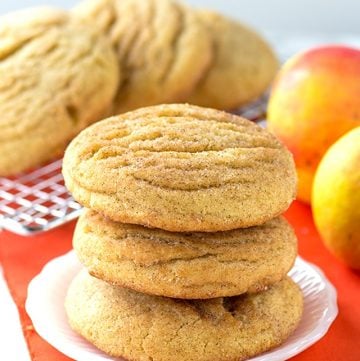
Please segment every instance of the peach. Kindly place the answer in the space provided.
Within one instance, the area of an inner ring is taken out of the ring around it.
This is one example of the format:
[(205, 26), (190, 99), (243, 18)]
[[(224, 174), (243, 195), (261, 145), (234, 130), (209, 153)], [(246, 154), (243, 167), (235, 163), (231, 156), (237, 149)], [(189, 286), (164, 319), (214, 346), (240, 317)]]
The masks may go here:
[(352, 268), (360, 270), (360, 194), (359, 190), (360, 182), (360, 126), (342, 136), (330, 147), (321, 161), (315, 175), (312, 194), (312, 207), (315, 223), (323, 239), (325, 246), (336, 256)]
[(294, 156), (299, 179), (298, 192), (298, 199), (310, 203), (313, 178), (318, 165), (326, 150), (341, 136), (353, 128), (360, 125), (360, 50), (343, 46), (327, 46), (313, 49), (300, 54), (289, 60), (283, 67), (278, 74), (273, 85), (268, 106), (268, 128), (275, 133), (292, 152)]

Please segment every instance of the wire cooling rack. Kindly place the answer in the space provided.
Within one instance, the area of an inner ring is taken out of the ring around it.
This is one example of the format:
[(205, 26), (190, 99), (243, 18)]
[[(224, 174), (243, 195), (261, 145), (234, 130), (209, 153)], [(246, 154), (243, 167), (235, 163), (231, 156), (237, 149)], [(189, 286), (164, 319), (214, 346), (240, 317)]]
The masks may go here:
[(23, 235), (29, 235), (50, 229), (60, 225), (77, 217), (81, 210), (81, 206), (75, 202), (66, 189), (61, 172), (62, 160), (57, 160), (52, 163), (28, 173), (15, 178), (8, 178), (0, 177), (0, 226), (15, 233)]
[[(57, 160), (49, 164), (33, 171), (16, 177), (8, 178), (0, 177), (0, 229), (2, 228), (23, 235), (30, 235), (48, 230), (63, 224), (78, 217), (82, 208), (71, 196), (68, 192), (65, 186), (61, 171), (62, 160)], [(261, 121), (264, 117), (267, 97), (265, 95), (253, 103), (234, 112), (255, 121)]]

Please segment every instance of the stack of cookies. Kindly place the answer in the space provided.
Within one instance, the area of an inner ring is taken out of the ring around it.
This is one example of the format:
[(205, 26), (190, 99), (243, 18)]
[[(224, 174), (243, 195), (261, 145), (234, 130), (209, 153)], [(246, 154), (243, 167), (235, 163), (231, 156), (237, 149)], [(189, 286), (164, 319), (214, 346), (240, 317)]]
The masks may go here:
[(182, 104), (174, 104), (144, 108), (102, 121), (86, 129), (72, 141), (65, 154), (63, 172), (67, 186), (77, 200), (87, 208), (80, 218), (74, 236), (74, 248), (85, 269), (73, 281), (69, 289), (65, 305), (71, 327), (99, 348), (110, 355), (136, 361), (224, 361), (243, 360), (281, 344), (297, 326), (302, 314), (302, 296), (298, 287), (286, 275), (292, 266), (297, 253), (296, 238), (289, 224), (280, 214), (285, 211), (295, 196), (296, 178), (292, 156), (274, 136), (250, 121), (221, 111)]

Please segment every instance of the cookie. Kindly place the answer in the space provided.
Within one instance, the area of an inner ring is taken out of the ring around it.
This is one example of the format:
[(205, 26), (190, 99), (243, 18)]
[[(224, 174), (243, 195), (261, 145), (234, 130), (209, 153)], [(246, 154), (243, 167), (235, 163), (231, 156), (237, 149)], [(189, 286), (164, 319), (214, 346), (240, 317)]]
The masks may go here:
[(213, 12), (207, 11), (199, 11), (198, 13), (210, 33), (214, 43), (214, 58), (211, 65), (206, 73), (187, 101), (194, 104), (222, 109), (234, 109), (255, 99), (261, 95), (268, 87), (273, 79), (278, 67), (278, 62), (270, 46), (255, 32), (240, 23)]
[(108, 36), (117, 52), (119, 63), (124, 70), (125, 76), (124, 81), (120, 84), (114, 106), (114, 113), (120, 113), (143, 106), (184, 100), (191, 92), (209, 65), (212, 57), (212, 45), (210, 36), (196, 13), (172, 0), (85, 0), (74, 9), (73, 13), (83, 22), (88, 23), (97, 28), (99, 32)]
[(50, 8), (37, 8), (8, 14), (0, 19), (0, 176), (12, 175), (39, 165), (62, 153), (70, 140), (83, 128), (102, 117), (108, 112), (115, 94), (119, 76), (118, 65), (112, 47), (105, 38), (99, 36), (89, 27), (74, 23), (66, 12)]
[(283, 217), (275, 218), (260, 226), (224, 232), (206, 233), (175, 233), (136, 225), (124, 224), (111, 221), (90, 210), (86, 210), (80, 217), (74, 234), (73, 245), (78, 257), (88, 270), (90, 274), (110, 283), (133, 289), (140, 292), (162, 296), (186, 299), (202, 299), (238, 295), (248, 291), (257, 292), (282, 279), (292, 267), (297, 253), (297, 244), (296, 237), (291, 227)]
[(78, 202), (118, 222), (137, 224), (172, 231), (184, 232), (191, 231), (222, 231), (261, 224), (284, 212), (296, 195), (296, 175), (292, 155), (271, 133), (246, 119), (220, 111), (183, 104), (172, 104), (145, 108), (107, 119), (88, 128), (72, 141), (64, 155), (63, 172), (67, 187)]
[(65, 304), (69, 322), (72, 328), (100, 349), (113, 356), (139, 361), (208, 361), (212, 360), (223, 361), (243, 360), (278, 346), (294, 331), (300, 320), (303, 307), (303, 301), (301, 292), (296, 284), (288, 277), (261, 293), (208, 300), (183, 300), (147, 295), (123, 288), (112, 286), (100, 280), (93, 278), (83, 271), (73, 281), (68, 291)]

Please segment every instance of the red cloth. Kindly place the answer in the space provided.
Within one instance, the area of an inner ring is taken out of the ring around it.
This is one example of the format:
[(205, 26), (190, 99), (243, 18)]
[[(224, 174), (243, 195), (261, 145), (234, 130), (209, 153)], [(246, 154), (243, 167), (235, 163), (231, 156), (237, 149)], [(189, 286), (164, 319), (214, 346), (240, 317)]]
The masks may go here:
[[(0, 233), (0, 263), (2, 264), (4, 275), (9, 287), (12, 296), (18, 308), (20, 319), (32, 361), (66, 361), (70, 359), (59, 352), (46, 342), (34, 331), (32, 323), (25, 310), (25, 303), (28, 285), (32, 278), (39, 273), (45, 264), (51, 259), (67, 252), (71, 247), (71, 240), (75, 222), (74, 222), (34, 237), (23, 237), (7, 232)], [(14, 357), (16, 360), (21, 358)]]
[(360, 273), (351, 270), (341, 263), (330, 254), (324, 246), (317, 232), (313, 223), (310, 207), (299, 202), (294, 202), (286, 215), (288, 219), (295, 229), (299, 242), (299, 254), (305, 259), (319, 266), (336, 288), (338, 292), (338, 297), (339, 315), (324, 338), (311, 347), (291, 360), (295, 361), (360, 361), (360, 309), (359, 305), (360, 295)]
[[(338, 290), (339, 315), (335, 322), (326, 336), (312, 347), (292, 359), (292, 361), (360, 361), (360, 308), (358, 304), (360, 297), (360, 275), (344, 266), (328, 253), (322, 244), (318, 234), (314, 227), (309, 207), (295, 201), (286, 215), (294, 227), (299, 239), (299, 252), (302, 257), (320, 266)], [(29, 282), (49, 260), (66, 252), (71, 248), (71, 239), (74, 226), (74, 222), (54, 230), (34, 237), (22, 237), (6, 232), (0, 233), (0, 255), (5, 277), (8, 283), (10, 290), (19, 310), (21, 322), (33, 361), (64, 361), (69, 359), (57, 351), (39, 337), (33, 329), (31, 322), (24, 309), (27, 287)]]

